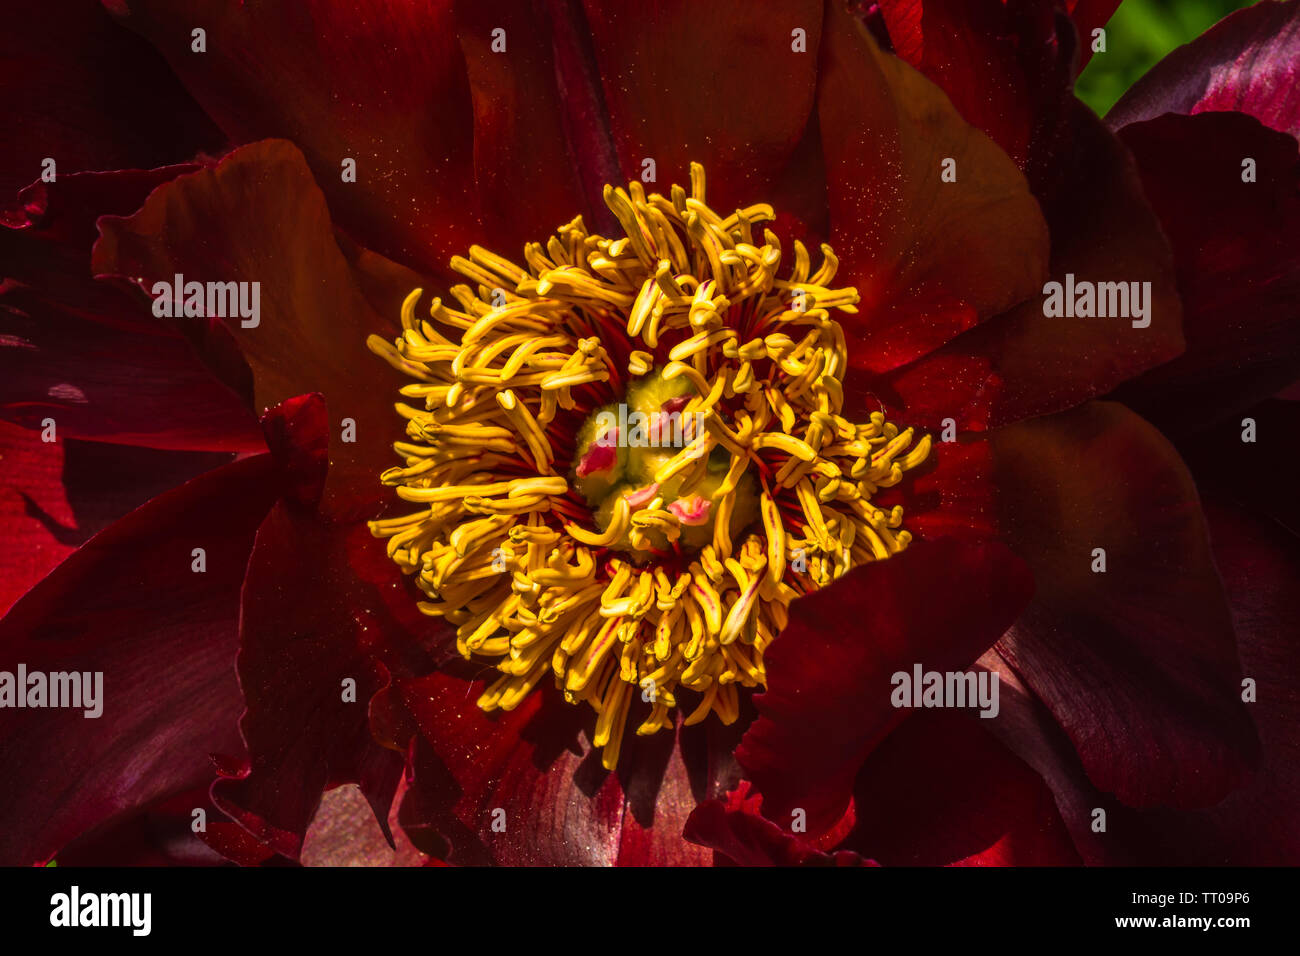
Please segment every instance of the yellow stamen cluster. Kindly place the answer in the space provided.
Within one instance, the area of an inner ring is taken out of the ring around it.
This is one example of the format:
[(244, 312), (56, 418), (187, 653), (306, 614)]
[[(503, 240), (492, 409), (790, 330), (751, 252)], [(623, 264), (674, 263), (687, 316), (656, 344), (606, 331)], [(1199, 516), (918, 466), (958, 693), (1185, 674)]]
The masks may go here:
[[(404, 464), (381, 477), (419, 511), (370, 524), (392, 558), (424, 591), (421, 611), (452, 623), (463, 656), (496, 661), (501, 674), (477, 701), (484, 710), (515, 708), (549, 672), (570, 702), (587, 701), (598, 713), (593, 740), (608, 767), (615, 766), (629, 713), (639, 698), (650, 705), (638, 735), (670, 727), (681, 688), (703, 695), (685, 723), (696, 723), (713, 711), (727, 724), (739, 716), (739, 690), (765, 684), (763, 652), (785, 625), (791, 600), (830, 583), (858, 564), (890, 557), (908, 546), (900, 506), (883, 512), (870, 499), (927, 459), (931, 443), (874, 415), (863, 425), (841, 417), (847, 357), (844, 333), (830, 311), (856, 312), (856, 289), (830, 287), (838, 264), (828, 245), (815, 273), (804, 245), (795, 242), (792, 273), (778, 280), (781, 245), (769, 229), (757, 241), (754, 226), (774, 218), (771, 206), (753, 205), (723, 217), (706, 205), (704, 171), (692, 163), (690, 193), (646, 194), (639, 182), (604, 193), (626, 235), (614, 240), (589, 233), (579, 216), (546, 243), (525, 247), (526, 269), (477, 246), (451, 264), (474, 284), (453, 287), (459, 311), (434, 298), (428, 321), (414, 316), (419, 289), (402, 306), (403, 335), (393, 345), (372, 336), (370, 348), (415, 381), (401, 389), (408, 440), (394, 445)], [(639, 509), (620, 498), (605, 529), (597, 530), (588, 505), (574, 487), (572, 453), (557, 455), (596, 406), (619, 398), (618, 386), (658, 368), (665, 382), (683, 378), (690, 386), (682, 415), (703, 425), (682, 448), (665, 454), (652, 478), (688, 494), (714, 473), (712, 540), (693, 553), (648, 554), (645, 531), (677, 544), (679, 518), (656, 496)], [(746, 528), (731, 527), (741, 480), (759, 491), (758, 519)], [(634, 542), (628, 553), (613, 550), (620, 539)]]

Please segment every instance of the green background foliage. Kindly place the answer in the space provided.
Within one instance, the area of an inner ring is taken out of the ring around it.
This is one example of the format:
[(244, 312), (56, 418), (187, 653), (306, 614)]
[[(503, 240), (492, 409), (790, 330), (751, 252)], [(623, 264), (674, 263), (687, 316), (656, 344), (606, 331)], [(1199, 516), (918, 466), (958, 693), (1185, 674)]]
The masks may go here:
[[(1124, 0), (1106, 27), (1106, 52), (1095, 54), (1077, 81), (1075, 93), (1099, 115), (1104, 115), (1127, 89), (1170, 51), (1192, 40), (1229, 13), (1252, 4), (1253, 0)], [(1079, 42), (1090, 46), (1092, 37), (1081, 37)]]

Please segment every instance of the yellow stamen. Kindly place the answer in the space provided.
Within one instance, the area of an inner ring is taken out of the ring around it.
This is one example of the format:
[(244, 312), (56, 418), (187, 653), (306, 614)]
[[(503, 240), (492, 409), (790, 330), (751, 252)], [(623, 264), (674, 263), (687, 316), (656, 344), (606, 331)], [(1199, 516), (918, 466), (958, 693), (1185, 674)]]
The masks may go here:
[[(870, 499), (928, 459), (932, 443), (874, 413), (865, 424), (843, 418), (843, 376), (848, 368), (846, 337), (832, 312), (856, 313), (857, 290), (832, 285), (838, 262), (827, 245), (815, 272), (805, 245), (795, 242), (789, 277), (776, 275), (783, 254), (775, 234), (755, 228), (776, 214), (762, 203), (721, 216), (706, 204), (704, 168), (692, 163), (689, 188), (647, 195), (639, 182), (603, 193), (625, 236), (613, 239), (590, 233), (578, 216), (545, 244), (528, 244), (523, 267), (477, 245), (450, 264), (471, 283), (450, 289), (459, 310), (433, 299), (427, 320), (417, 317), (418, 288), (401, 305), (402, 334), (392, 343), (372, 336), (368, 347), (414, 381), (401, 390), (408, 440), (394, 444), (403, 465), (384, 472), (381, 480), (424, 510), (371, 522), (371, 534), (388, 540), (388, 554), (421, 589), (420, 611), (452, 623), (463, 656), (495, 661), (500, 675), (478, 698), (483, 709), (512, 709), (550, 672), (569, 702), (587, 701), (597, 713), (593, 742), (613, 768), (633, 709), (642, 735), (672, 727), (682, 688), (694, 694), (686, 724), (714, 714), (728, 724), (740, 715), (739, 689), (765, 686), (764, 651), (786, 623), (791, 600), (831, 583), (857, 564), (893, 557), (910, 543), (899, 506), (883, 512)], [(565, 451), (596, 410), (624, 400), (627, 382), (654, 390), (653, 415), (684, 415), (674, 448), (598, 450), (580, 476), (576, 465), (596, 442)]]

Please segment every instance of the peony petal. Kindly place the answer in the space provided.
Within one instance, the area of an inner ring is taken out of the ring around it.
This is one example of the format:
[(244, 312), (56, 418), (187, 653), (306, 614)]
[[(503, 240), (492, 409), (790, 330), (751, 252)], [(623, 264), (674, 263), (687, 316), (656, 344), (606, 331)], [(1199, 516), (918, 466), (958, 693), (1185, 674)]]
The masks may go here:
[[(552, 50), (551, 25), (538, 9), (526, 4), (472, 0), (455, 5), (456, 30), (469, 78), (474, 110), (474, 173), (485, 234), (476, 241), (518, 262), (526, 242), (545, 241), (557, 228), (588, 208), (579, 189), (574, 160), (566, 140), (565, 112), (556, 83), (556, 67)], [(505, 53), (494, 48), (497, 30), (504, 30)]]
[[(1238, 695), (1240, 674), (1231, 621), (1211, 557), (1195, 488), (1176, 452), (1155, 430), (1119, 404), (1094, 402), (1064, 414), (990, 432), (1002, 518), (1010, 545), (1029, 562), (1039, 587), (1032, 604), (999, 645), (999, 650), (1065, 728), (1096, 786), (1132, 806), (1204, 806), (1218, 801), (1244, 777), (1258, 753), (1256, 737)], [(1104, 559), (1105, 573), (1093, 571)]]
[[(333, 236), (324, 200), (297, 148), (281, 141), (268, 141), (236, 150), (213, 169), (180, 177), (153, 192), (138, 213), (128, 218), (103, 217), (93, 260), (96, 271), (131, 278), (150, 290), (155, 282), (172, 283), (175, 273), (190, 281), (239, 281), (260, 283), (260, 324), (245, 329), (239, 316), (224, 318), (224, 326), (235, 338), (254, 375), (254, 407), (260, 411), (304, 392), (322, 392), (335, 417), (330, 432), (330, 470), (324, 507), (334, 517), (375, 517), (382, 491), (376, 476), (390, 463), (392, 442), (402, 435), (401, 421), (392, 409), (399, 376), (365, 348), (368, 333), (392, 334), (397, 316), (381, 317), (372, 311)], [(347, 440), (345, 418), (355, 422), (355, 441)], [(213, 320), (183, 319), (191, 327), (217, 323)]]
[[(220, 0), (201, 0), (181, 6), (164, 0), (110, 0), (112, 8), (161, 52), (190, 91), (236, 144), (274, 136), (288, 138), (300, 146), (341, 224), (363, 245), (432, 273), (447, 274), (447, 260), (477, 240), (477, 213), (472, 196), (472, 117), (469, 93), (448, 0), (414, 4), (399, 0), (374, 0), (344, 6), (325, 0), (291, 4), (230, 4)], [(206, 30), (206, 53), (193, 53), (191, 31), (198, 24)], [(342, 164), (347, 157), (356, 160), (356, 182), (344, 181)]]
[[(617, 772), (603, 770), (598, 753), (579, 737), (590, 739), (593, 718), (589, 710), (566, 704), (550, 690), (536, 691), (511, 712), (486, 715), (474, 703), (485, 685), (441, 672), (396, 683), (401, 706), (412, 715), (420, 731), (412, 751), (413, 782), (401, 809), (402, 826), (424, 852), (452, 863), (475, 865), (700, 865), (709, 861), (708, 852), (682, 839), (682, 830), (697, 801), (721, 794), (734, 782), (729, 756), (736, 743), (736, 728), (694, 727), (644, 738), (631, 736), (624, 742)], [(644, 717), (636, 702), (628, 726)]]
[(63, 449), (62, 443), (42, 441), (41, 433), (0, 422), (0, 615), (4, 614), (17, 600), (75, 549), (59, 530), (75, 523), (62, 483)]
[[(207, 753), (232, 746), (239, 699), (233, 669), (240, 585), (255, 528), (276, 493), (270, 456), (261, 455), (227, 465), (160, 496), (89, 541), (18, 602), (0, 622), (0, 668), (13, 673), (20, 662), (30, 671), (103, 672), (101, 717), (87, 718), (76, 709), (6, 710), (0, 733), (0, 761), (8, 777), (22, 784), (0, 791), (0, 813), (10, 824), (0, 834), (0, 859), (12, 864), (45, 861), (69, 841), (94, 826), (175, 791), (194, 786), (211, 774)], [(193, 549), (204, 548), (205, 571), (195, 573)]]
[[(1233, 416), (1300, 377), (1300, 165), (1300, 151), (1293, 136), (1271, 131), (1249, 116), (1230, 113), (1203, 113), (1193, 116), (1170, 115), (1124, 127), (1119, 135), (1137, 159), (1145, 190), (1173, 246), (1183, 302), (1187, 352), (1128, 384), (1118, 396), (1168, 433), (1192, 432), (1218, 419)], [(1245, 156), (1255, 164), (1253, 181), (1243, 182)]]
[[(721, 211), (772, 200), (771, 189), (791, 158), (812, 112), (822, 21), (822, 4), (808, 0), (784, 4), (779, 13), (756, 16), (752, 5), (741, 0), (719, 0), (704, 5), (686, 0), (662, 0), (634, 6), (583, 0), (623, 180), (643, 181), (646, 159), (655, 160), (655, 182), (664, 193), (673, 182), (686, 186), (689, 162), (703, 162), (708, 179), (708, 203)], [(795, 30), (803, 30), (804, 52), (796, 51)]]
[[(853, 367), (875, 373), (888, 371), (940, 347), (959, 333), (1037, 293), (1047, 269), (1048, 235), (1039, 208), (1018, 168), (986, 135), (963, 121), (941, 90), (899, 59), (881, 53), (861, 23), (832, 3), (823, 42), (823, 71), (818, 92), (818, 110), (831, 214), (831, 243), (842, 264), (837, 281), (856, 286), (862, 298), (860, 319), (845, 324)], [(941, 182), (946, 159), (954, 159), (957, 182)]]
[(55, 418), (62, 436), (164, 448), (257, 451), (263, 447), (257, 422), (234, 391), (217, 381), (182, 335), (153, 316), (134, 291), (127, 293), (92, 278), (89, 259), (98, 215), (127, 214), (137, 209), (152, 189), (198, 167), (189, 164), (148, 171), (66, 174), (53, 183), (37, 183), (20, 192), (18, 204), (0, 218), (0, 252), (7, 261), (9, 279), (0, 285), (0, 416), (36, 428), (47, 417)]
[[(877, 5), (896, 53), (944, 90), (963, 119), (987, 133), (1025, 172), (1037, 195), (1051, 182), (1057, 131), (1071, 95), (1071, 62), (1079, 42), (1052, 0), (1030, 0), (1009, 5), (997, 0), (885, 0)], [(1102, 0), (1113, 9), (1119, 0)], [(1083, 43), (1085, 57), (1090, 47)]]
[(82, 170), (157, 166), (189, 158), (199, 151), (220, 148), (224, 137), (175, 78), (165, 61), (146, 43), (120, 27), (98, 4), (72, 0), (52, 0), (42, 3), (11, 6), (0, 41), (0, 86), (6, 91), (0, 111), (0, 127), (11, 132), (0, 160), (0, 195), (6, 196), (44, 173), (43, 160), (54, 159), (57, 178)]
[(376, 744), (369, 730), (368, 701), (388, 683), (387, 669), (378, 661), (396, 632), (373, 588), (351, 571), (347, 536), (365, 530), (336, 525), (312, 511), (284, 500), (276, 505), (258, 530), (243, 591), (238, 670), (246, 708), (239, 725), (249, 754), (248, 763), (218, 780), (212, 789), (214, 803), (275, 852), (295, 860), (324, 790), (343, 782), (358, 782), (380, 820), (385, 821), (402, 769), (401, 756)]
[(1186, 114), (1231, 110), (1251, 115), (1268, 127), (1300, 138), (1300, 9), (1295, 4), (1266, 0), (1233, 13), (1198, 38), (1172, 52), (1129, 89), (1106, 117), (1113, 129), (1171, 112)]
[(857, 825), (842, 846), (867, 854), (884, 865), (1040, 866), (1075, 865), (1081, 862), (1046, 784), (1040, 776), (995, 739), (989, 730), (998, 719), (951, 711), (926, 710), (911, 717), (889, 735), (865, 762), (854, 787)]
[(850, 851), (827, 853), (797, 834), (785, 830), (762, 815), (762, 795), (752, 793), (749, 781), (741, 781), (739, 788), (723, 798), (704, 802), (690, 815), (685, 832), (686, 838), (714, 850), (732, 865), (755, 866), (867, 866), (875, 864)]
[(1181, 312), (1171, 252), (1156, 217), (1147, 205), (1134, 164), (1126, 150), (1083, 105), (1075, 104), (1070, 121), (1071, 144), (1062, 187), (1047, 212), (1052, 231), (1051, 281), (1064, 283), (1069, 274), (1091, 282), (1150, 282), (1148, 326), (1135, 329), (1130, 318), (1046, 318), (1043, 289), (1021, 306), (961, 336), (938, 352), (895, 372), (873, 388), (907, 420), (929, 422), (950, 416), (964, 429), (998, 425), (1067, 408), (1112, 389), (1128, 379), (1179, 354), (1182, 349)]
[(764, 811), (773, 821), (789, 821), (795, 808), (806, 811), (808, 834), (815, 836), (828, 830), (843, 816), (855, 777), (866, 756), (906, 713), (891, 706), (892, 675), (920, 664), (926, 671), (963, 669), (1001, 635), (1028, 601), (1033, 585), (1024, 565), (1001, 545), (964, 542), (952, 538), (914, 542), (905, 553), (889, 560), (858, 567), (830, 588), (802, 598), (792, 606), (789, 624), (767, 652), (768, 690), (754, 699), (761, 716), (745, 735), (737, 757), (764, 800)]

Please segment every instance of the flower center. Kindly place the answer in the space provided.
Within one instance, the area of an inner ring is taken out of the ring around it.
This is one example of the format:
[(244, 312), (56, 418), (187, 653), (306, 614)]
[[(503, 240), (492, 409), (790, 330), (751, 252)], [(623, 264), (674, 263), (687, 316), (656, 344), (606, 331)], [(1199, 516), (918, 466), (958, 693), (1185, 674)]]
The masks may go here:
[(865, 424), (842, 418), (846, 339), (831, 311), (855, 313), (856, 289), (831, 287), (837, 263), (828, 245), (816, 272), (799, 241), (788, 278), (776, 278), (782, 248), (772, 231), (757, 239), (754, 226), (775, 218), (771, 206), (756, 204), (723, 217), (706, 205), (704, 171), (692, 163), (690, 193), (646, 194), (640, 183), (605, 190), (605, 200), (626, 234), (614, 240), (589, 233), (579, 216), (546, 243), (525, 247), (526, 269), (477, 246), (451, 264), (474, 284), (453, 287), (459, 311), (434, 298), (428, 320), (416, 320), (417, 288), (402, 306), (403, 335), (393, 345), (372, 335), (369, 347), (414, 380), (400, 392), (418, 404), (398, 404), (409, 439), (394, 446), (403, 463), (380, 477), (420, 511), (371, 523), (371, 530), (426, 596), (419, 609), (454, 626), (461, 655), (495, 661), (500, 674), (477, 701), (484, 710), (515, 708), (549, 672), (570, 702), (587, 701), (598, 714), (592, 742), (612, 770), (633, 708), (649, 710), (635, 732), (646, 736), (672, 724), (682, 691), (693, 697), (686, 725), (715, 713), (727, 724), (739, 717), (739, 689), (765, 685), (763, 652), (785, 625), (791, 600), (831, 583), (857, 564), (890, 557), (908, 546), (899, 505), (882, 511), (871, 498), (927, 459), (931, 443), (873, 413)]

